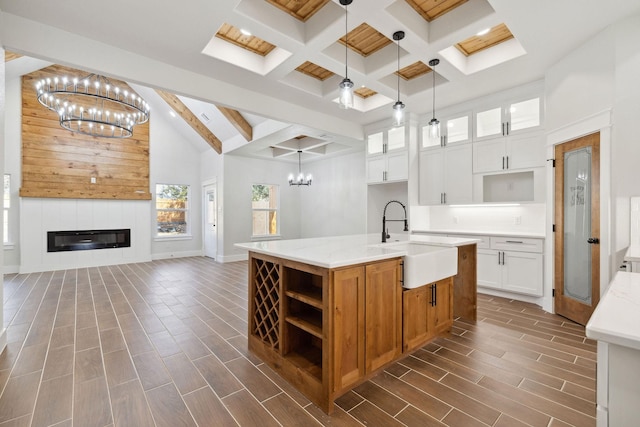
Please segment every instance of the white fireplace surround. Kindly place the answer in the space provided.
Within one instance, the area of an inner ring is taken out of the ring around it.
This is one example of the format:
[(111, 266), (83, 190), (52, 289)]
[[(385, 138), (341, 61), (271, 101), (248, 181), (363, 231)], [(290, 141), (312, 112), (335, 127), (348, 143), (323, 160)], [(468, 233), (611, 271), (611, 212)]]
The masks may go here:
[[(151, 239), (152, 207), (149, 201), (62, 199), (20, 198), (20, 234), (21, 238), (20, 253), (21, 258), (20, 273), (25, 273), (140, 262), (147, 262), (151, 260)], [(131, 247), (84, 251), (47, 252), (47, 231), (58, 230), (89, 230), (91, 229), (131, 229)]]

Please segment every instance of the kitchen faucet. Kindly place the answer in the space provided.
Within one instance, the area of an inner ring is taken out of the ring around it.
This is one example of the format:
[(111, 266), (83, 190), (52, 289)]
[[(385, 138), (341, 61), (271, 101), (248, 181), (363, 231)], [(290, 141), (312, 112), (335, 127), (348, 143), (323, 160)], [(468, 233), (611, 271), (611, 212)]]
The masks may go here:
[[(396, 200), (392, 200), (387, 202), (385, 206), (383, 211), (382, 224), (382, 242), (385, 243), (390, 236), (388, 233), (388, 230), (386, 230), (386, 221), (404, 221), (404, 231), (408, 231), (408, 224), (407, 220), (406, 207), (400, 202)], [(392, 203), (396, 203), (403, 207), (404, 213), (404, 220), (400, 219), (393, 219), (386, 220), (386, 212), (387, 206)]]

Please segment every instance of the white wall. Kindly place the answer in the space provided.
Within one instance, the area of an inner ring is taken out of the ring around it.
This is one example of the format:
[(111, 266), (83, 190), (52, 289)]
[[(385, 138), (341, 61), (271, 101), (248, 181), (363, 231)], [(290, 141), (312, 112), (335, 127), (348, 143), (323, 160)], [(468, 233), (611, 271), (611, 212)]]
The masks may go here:
[[(609, 160), (609, 152), (601, 153), (601, 168), (606, 167), (610, 169), (610, 177), (601, 173), (601, 216), (606, 217), (606, 223), (601, 225), (601, 246), (606, 268), (601, 268), (602, 282), (607, 283), (619, 264), (629, 241), (629, 198), (640, 194), (640, 175), (638, 164), (640, 157), (640, 145), (638, 137), (638, 116), (640, 108), (640, 46), (637, 42), (640, 38), (640, 15), (635, 15), (612, 26), (584, 44), (549, 70), (546, 77), (547, 124), (550, 132), (597, 115), (606, 110), (612, 110), (612, 122)], [(569, 135), (575, 138), (582, 135)], [(610, 163), (603, 166), (602, 162)]]
[[(4, 173), (4, 161), (3, 157), (5, 141), (5, 135), (4, 131), (5, 123), (5, 65), (4, 61), (0, 65), (0, 154), (2, 161), (0, 161), (0, 172)], [(6, 346), (7, 340), (6, 328), (4, 324), (4, 313), (3, 309), (4, 303), (0, 303), (0, 354)], [(0, 301), (4, 302), (3, 291), (4, 286), (0, 286)], [(0, 54), (3, 58), (5, 53), (0, 39)], [(3, 265), (4, 257), (4, 250), (0, 254), (0, 265)], [(3, 231), (0, 231), (0, 238), (3, 234)]]
[[(201, 154), (192, 144), (187, 141), (167, 122), (163, 120), (150, 120), (150, 179), (151, 191), (155, 193), (155, 184), (178, 184), (190, 186), (190, 196), (189, 205), (191, 237), (181, 240), (153, 239), (151, 243), (151, 255), (153, 259), (201, 255), (203, 246), (202, 239), (202, 192), (200, 166), (201, 168)], [(155, 219), (151, 217), (149, 224), (151, 236), (155, 236)], [(149, 204), (153, 216), (153, 205)]]
[(246, 259), (246, 250), (236, 248), (233, 244), (251, 241), (252, 229), (252, 221), (251, 200), (253, 184), (275, 184), (280, 186), (280, 235), (282, 239), (294, 239), (300, 237), (300, 191), (313, 190), (313, 186), (309, 188), (290, 187), (287, 180), (289, 172), (297, 170), (297, 164), (275, 161), (242, 157), (225, 154), (222, 160), (223, 167), (222, 182), (218, 181), (218, 200), (224, 204), (219, 210), (218, 223), (218, 233), (223, 233), (224, 245), (218, 248), (218, 261), (225, 262)]
[[(150, 119), (150, 192), (154, 192), (156, 183), (186, 184), (191, 186), (191, 238), (171, 241), (154, 240), (155, 226), (153, 201), (128, 201), (73, 199), (19, 198), (18, 193), (20, 185), (21, 105), (20, 77), (6, 81), (7, 107), (7, 125), (2, 135), (6, 138), (4, 165), (12, 178), (12, 205), (9, 235), (14, 244), (13, 249), (5, 250), (5, 272), (29, 272), (143, 261), (160, 258), (198, 255), (202, 254), (202, 208), (200, 164), (202, 155), (194, 147), (164, 121)], [(126, 248), (50, 253), (46, 253), (46, 231), (82, 229), (111, 229), (116, 228), (131, 228), (132, 248)]]
[(297, 189), (300, 197), (300, 237), (306, 238), (311, 237), (357, 234), (366, 233), (366, 225), (363, 220), (367, 214), (364, 151), (343, 156), (329, 158), (303, 164), (302, 168), (305, 173), (312, 173), (314, 180), (311, 187), (304, 187)]

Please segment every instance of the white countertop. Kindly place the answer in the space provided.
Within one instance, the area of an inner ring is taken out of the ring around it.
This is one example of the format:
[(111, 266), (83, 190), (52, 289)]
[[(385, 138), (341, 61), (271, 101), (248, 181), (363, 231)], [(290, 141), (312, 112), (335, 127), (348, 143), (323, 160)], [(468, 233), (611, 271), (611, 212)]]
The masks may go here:
[(544, 233), (529, 231), (519, 231), (489, 230), (483, 230), (471, 229), (467, 230), (455, 229), (437, 229), (435, 230), (412, 230), (413, 236), (423, 234), (421, 233), (429, 234), (433, 234), (466, 235), (464, 236), (473, 235), (487, 236), (508, 237), (515, 237), (538, 238), (545, 238)]
[(588, 322), (586, 326), (586, 334), (589, 338), (635, 349), (640, 350), (640, 303), (640, 273), (617, 272)]
[[(391, 245), (387, 247), (381, 243), (381, 234), (368, 234), (300, 239), (263, 241), (242, 243), (236, 243), (235, 246), (255, 252), (326, 268), (334, 268), (363, 263), (382, 260), (407, 255), (405, 250)], [(462, 238), (450, 238), (442, 236), (430, 236), (398, 235), (392, 234), (387, 243), (411, 240), (421, 244), (450, 247), (460, 246), (478, 242), (474, 239)]]

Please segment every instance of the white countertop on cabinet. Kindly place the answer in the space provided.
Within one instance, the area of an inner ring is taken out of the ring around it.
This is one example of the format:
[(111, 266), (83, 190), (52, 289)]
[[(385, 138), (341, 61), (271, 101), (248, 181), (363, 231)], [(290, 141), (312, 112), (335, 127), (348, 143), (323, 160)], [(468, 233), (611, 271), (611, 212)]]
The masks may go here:
[[(236, 243), (235, 246), (255, 252), (326, 268), (334, 268), (363, 263), (382, 260), (407, 255), (406, 250), (390, 245), (386, 247), (381, 241), (381, 234), (368, 234), (283, 240), (274, 240), (243, 243)], [(478, 242), (474, 239), (464, 238), (449, 238), (442, 236), (431, 236), (395, 235), (388, 239), (388, 243), (410, 240), (420, 244), (449, 247), (455, 247)]]
[(435, 230), (412, 230), (412, 236), (423, 234), (435, 234), (442, 235), (440, 234), (453, 235), (462, 235), (466, 236), (471, 235), (487, 236), (508, 237), (538, 238), (545, 239), (544, 233), (529, 231), (525, 231), (483, 230), (471, 229), (467, 230), (453, 229), (437, 229)]
[(586, 326), (586, 334), (589, 338), (634, 349), (640, 350), (640, 312), (640, 273), (617, 272), (588, 322)]

